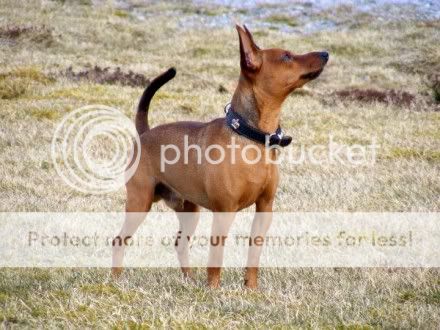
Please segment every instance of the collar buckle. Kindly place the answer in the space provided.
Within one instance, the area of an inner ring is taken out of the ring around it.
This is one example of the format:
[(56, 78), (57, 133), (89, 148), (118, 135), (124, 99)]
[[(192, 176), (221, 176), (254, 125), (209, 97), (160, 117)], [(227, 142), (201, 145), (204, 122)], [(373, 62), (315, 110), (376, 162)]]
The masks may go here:
[(268, 141), (270, 146), (275, 145), (280, 145), (282, 139), (284, 134), (281, 132), (276, 132), (271, 134), (270, 133)]
[(227, 103), (224, 108), (225, 115), (226, 113), (227, 115), (230, 110), (232, 106), (231, 107), (231, 103)]

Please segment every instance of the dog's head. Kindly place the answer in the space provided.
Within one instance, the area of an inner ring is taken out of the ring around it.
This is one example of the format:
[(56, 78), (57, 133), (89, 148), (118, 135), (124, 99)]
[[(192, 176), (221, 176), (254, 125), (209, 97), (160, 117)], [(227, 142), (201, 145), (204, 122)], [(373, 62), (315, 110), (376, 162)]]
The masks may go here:
[(240, 45), (240, 62), (242, 74), (255, 86), (258, 91), (277, 97), (285, 97), (295, 89), (316, 78), (320, 75), (329, 59), (329, 54), (326, 52), (312, 52), (301, 55), (295, 54), (290, 51), (277, 48), (267, 49), (260, 49), (254, 41), (251, 32), (244, 26), (236, 25), (239, 37)]

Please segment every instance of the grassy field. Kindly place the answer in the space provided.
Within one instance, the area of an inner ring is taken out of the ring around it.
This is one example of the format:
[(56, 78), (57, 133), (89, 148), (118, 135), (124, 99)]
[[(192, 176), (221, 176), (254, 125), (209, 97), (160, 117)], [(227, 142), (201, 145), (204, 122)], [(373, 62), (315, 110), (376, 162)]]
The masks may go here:
[[(88, 195), (72, 190), (57, 175), (50, 158), (50, 146), (54, 129), (61, 118), (78, 107), (90, 104), (102, 104), (116, 107), (131, 117), (146, 80), (173, 65), (177, 68), (177, 77), (158, 93), (151, 106), (150, 121), (153, 125), (187, 119), (205, 121), (223, 115), (223, 107), (230, 100), (239, 72), (238, 41), (231, 17), (250, 17), (246, 10), (215, 6), (199, 7), (179, 2), (143, 5), (138, 1), (127, 7), (114, 7), (105, 2), (96, 4), (86, 1), (0, 1), (0, 211), (31, 211), (123, 211), (125, 198), (124, 189), (105, 195)], [(282, 126), (297, 142), (305, 145), (326, 144), (331, 134), (341, 144), (369, 144), (373, 137), (380, 146), (375, 165), (352, 167), (339, 165), (325, 166), (283, 164), (275, 211), (440, 211), (440, 21), (407, 19), (384, 20), (346, 5), (320, 10), (301, 20), (289, 14), (273, 14), (246, 21), (260, 47), (283, 47), (298, 53), (327, 49), (330, 53), (330, 62), (319, 79), (289, 97), (283, 108)], [(177, 269), (130, 270), (120, 282), (111, 282), (107, 270), (59, 269), (1, 269), (0, 274), (0, 319), (6, 327), (55, 327), (94, 326), (128, 328), (159, 326), (222, 327), (332, 327), (362, 329), (379, 327), (394, 328), (437, 328), (440, 324), (440, 272), (434, 269), (268, 269), (262, 271), (260, 292), (243, 291), (241, 270), (225, 270), (222, 290), (208, 290), (203, 286), (204, 270), (196, 272), (198, 285), (184, 283)], [(334, 28), (300, 33), (305, 20), (334, 22)], [(229, 20), (224, 24), (209, 25), (226, 15)], [(152, 210), (160, 211), (167, 209), (159, 202)], [(107, 68), (110, 74), (103, 74), (101, 68)]]

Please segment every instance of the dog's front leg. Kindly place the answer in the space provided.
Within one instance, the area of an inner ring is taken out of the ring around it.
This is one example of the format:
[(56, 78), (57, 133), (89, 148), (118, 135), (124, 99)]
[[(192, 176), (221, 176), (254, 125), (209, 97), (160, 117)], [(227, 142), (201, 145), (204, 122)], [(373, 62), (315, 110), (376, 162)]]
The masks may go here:
[(257, 283), (259, 262), (267, 232), (272, 222), (272, 201), (267, 201), (263, 200), (261, 201), (257, 201), (256, 206), (256, 213), (252, 225), (251, 233), (249, 241), (249, 246), (247, 264), (245, 276), (245, 286), (248, 288), (254, 289), (258, 287), (258, 281)]
[(218, 288), (220, 284), (220, 277), (221, 269), (223, 261), (223, 256), (225, 241), (229, 232), (230, 228), (235, 217), (235, 213), (214, 213), (214, 215), (211, 232), (210, 244), (207, 274), (208, 272), (208, 286), (212, 288)]

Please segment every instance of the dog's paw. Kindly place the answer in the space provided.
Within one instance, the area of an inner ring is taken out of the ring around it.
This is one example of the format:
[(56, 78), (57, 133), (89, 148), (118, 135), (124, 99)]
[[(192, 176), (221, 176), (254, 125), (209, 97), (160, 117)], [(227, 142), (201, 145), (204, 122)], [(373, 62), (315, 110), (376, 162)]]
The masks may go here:
[(208, 281), (207, 285), (208, 287), (208, 288), (212, 289), (216, 289), (220, 288), (220, 281)]
[(113, 280), (115, 280), (119, 279), (122, 274), (123, 270), (123, 268), (121, 267), (113, 267), (111, 271), (111, 276)]
[(208, 287), (214, 289), (219, 288), (220, 286), (220, 278), (221, 268), (219, 267), (208, 267), (207, 271), (208, 279)]
[(254, 281), (249, 280), (245, 280), (244, 285), (246, 289), (254, 290), (258, 289), (258, 284), (256, 280)]
[(183, 275), (182, 273), (183, 279), (186, 283), (187, 283), (195, 285), (197, 282), (193, 273), (191, 269), (189, 268), (185, 268), (187, 269), (182, 269)]
[(244, 283), (245, 288), (252, 289), (257, 289), (258, 287), (258, 268), (256, 267), (247, 267), (246, 269)]

